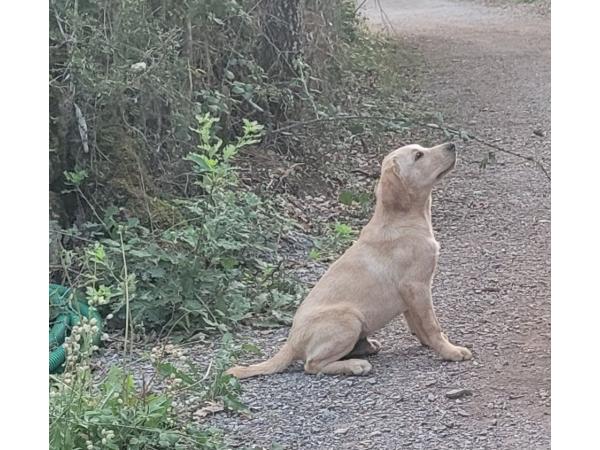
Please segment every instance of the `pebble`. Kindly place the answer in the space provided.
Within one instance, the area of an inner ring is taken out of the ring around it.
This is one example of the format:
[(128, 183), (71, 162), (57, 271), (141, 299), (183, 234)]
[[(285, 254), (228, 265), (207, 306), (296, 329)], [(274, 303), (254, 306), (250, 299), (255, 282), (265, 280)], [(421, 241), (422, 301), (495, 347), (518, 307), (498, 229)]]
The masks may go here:
[(468, 417), (472, 414), (470, 414), (464, 410), (459, 408), (458, 410), (457, 408), (457, 414), (463, 417)]
[(447, 398), (452, 399), (456, 399), (472, 395), (472, 391), (468, 389), (455, 389), (449, 391), (445, 394)]

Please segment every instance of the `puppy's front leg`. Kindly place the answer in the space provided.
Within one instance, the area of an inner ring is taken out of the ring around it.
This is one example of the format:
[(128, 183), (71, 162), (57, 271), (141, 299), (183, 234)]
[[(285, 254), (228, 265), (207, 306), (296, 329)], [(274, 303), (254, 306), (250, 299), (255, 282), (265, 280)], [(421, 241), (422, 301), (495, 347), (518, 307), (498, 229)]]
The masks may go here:
[(413, 318), (413, 317), (409, 308), (404, 314), (408, 327), (411, 333), (417, 337), (420, 343), (424, 346), (430, 346), (427, 340), (427, 338), (424, 332), (420, 326), (420, 324), (417, 320)]
[(467, 348), (456, 346), (448, 341), (447, 337), (442, 331), (434, 311), (431, 295), (431, 290), (429, 285), (425, 283), (408, 283), (400, 287), (402, 296), (408, 308), (408, 316), (412, 324), (411, 329), (415, 330), (419, 340), (429, 346), (438, 353), (445, 359), (455, 361), (466, 360), (472, 358), (472, 354)]

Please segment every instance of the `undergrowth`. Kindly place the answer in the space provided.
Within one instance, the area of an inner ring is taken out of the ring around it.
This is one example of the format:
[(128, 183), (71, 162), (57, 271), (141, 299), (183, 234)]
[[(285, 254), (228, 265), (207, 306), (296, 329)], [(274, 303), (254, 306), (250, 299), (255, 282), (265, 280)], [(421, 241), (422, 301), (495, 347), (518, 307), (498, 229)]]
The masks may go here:
[[(233, 160), (241, 148), (258, 143), (263, 129), (255, 122), (246, 121), (241, 136), (226, 144), (214, 133), (216, 119), (208, 115), (198, 116), (196, 131), (199, 141), (197, 151), (187, 155), (200, 192), (196, 197), (174, 199), (170, 205), (177, 214), (178, 222), (163, 230), (152, 230), (141, 224), (137, 218), (127, 218), (116, 208), (108, 208), (96, 223), (86, 223), (67, 232), (70, 237), (84, 243), (63, 252), (63, 281), (85, 292), (89, 303), (115, 316), (115, 320), (147, 329), (224, 332), (243, 322), (268, 326), (289, 322), (291, 310), (302, 297), (303, 288), (280, 268), (284, 262), (277, 249), (279, 238), (294, 226), (292, 221), (279, 214), (271, 202), (243, 188), (239, 183)], [(81, 193), (78, 185), (83, 179), (80, 173), (66, 173), (75, 191)]]
[(132, 372), (117, 366), (112, 366), (100, 380), (93, 376), (90, 364), (95, 348), (91, 345), (93, 329), (84, 318), (81, 325), (75, 327), (65, 343), (69, 357), (64, 373), (50, 377), (49, 428), (50, 448), (54, 450), (97, 449), (199, 449), (214, 450), (226, 448), (217, 429), (199, 427), (197, 423), (182, 418), (183, 399), (193, 395), (200, 412), (211, 413), (223, 410), (246, 413), (246, 409), (239, 399), (240, 385), (236, 379), (223, 372), (243, 349), (234, 345), (228, 335), (224, 336), (214, 363), (202, 369), (171, 345), (164, 347), (155, 347), (146, 359), (154, 365), (153, 375), (148, 379), (137, 379)]

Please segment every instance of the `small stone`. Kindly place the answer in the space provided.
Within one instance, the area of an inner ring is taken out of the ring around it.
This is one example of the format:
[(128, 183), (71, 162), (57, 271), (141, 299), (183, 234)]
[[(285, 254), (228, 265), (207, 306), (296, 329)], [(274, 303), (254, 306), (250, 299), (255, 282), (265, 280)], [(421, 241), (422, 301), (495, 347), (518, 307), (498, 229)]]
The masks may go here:
[(337, 435), (341, 435), (346, 434), (349, 430), (349, 428), (339, 428), (335, 430), (334, 429), (334, 434)]
[(379, 431), (375, 431), (371, 433), (370, 432), (369, 437), (373, 437), (380, 436), (382, 433)]
[(435, 395), (431, 393), (429, 393), (427, 399), (428, 397), (428, 401), (433, 402), (435, 399)]
[(463, 417), (468, 417), (471, 415), (468, 412), (460, 408), (458, 409), (457, 410), (457, 414)]
[(430, 387), (436, 384), (437, 382), (437, 380), (428, 380), (430, 381), (426, 381), (424, 384), (425, 387)]
[(450, 391), (449, 391), (445, 394), (447, 398), (452, 399), (456, 399), (472, 395), (472, 391), (468, 389), (455, 389)]
[(134, 64), (130, 67), (132, 71), (136, 72), (140, 72), (144, 71), (147, 67), (147, 66), (145, 62), (139, 62)]

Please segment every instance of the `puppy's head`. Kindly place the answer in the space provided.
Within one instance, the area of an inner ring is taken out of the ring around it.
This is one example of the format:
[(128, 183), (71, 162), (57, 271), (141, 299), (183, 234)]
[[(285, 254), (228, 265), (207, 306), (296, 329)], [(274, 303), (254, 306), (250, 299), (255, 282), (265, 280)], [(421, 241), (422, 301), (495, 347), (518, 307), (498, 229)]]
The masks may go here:
[(388, 207), (401, 210), (409, 210), (425, 203), (431, 193), (433, 186), (445, 175), (454, 168), (456, 161), (456, 149), (454, 144), (448, 143), (429, 148), (425, 148), (418, 145), (408, 145), (395, 150), (386, 156), (383, 161), (380, 181), (377, 188), (377, 195), (384, 203)]

